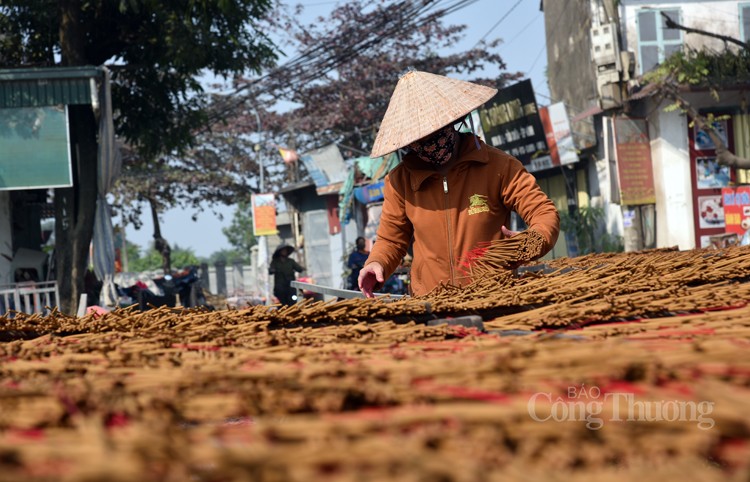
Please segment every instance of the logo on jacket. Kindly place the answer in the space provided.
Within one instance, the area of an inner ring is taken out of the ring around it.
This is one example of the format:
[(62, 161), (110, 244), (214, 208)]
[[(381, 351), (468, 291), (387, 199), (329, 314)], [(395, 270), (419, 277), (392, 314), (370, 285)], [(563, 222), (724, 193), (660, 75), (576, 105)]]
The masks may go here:
[(468, 214), (471, 215), (484, 212), (488, 212), (491, 210), (487, 204), (488, 197), (483, 195), (475, 194), (469, 197), (470, 206), (469, 207)]

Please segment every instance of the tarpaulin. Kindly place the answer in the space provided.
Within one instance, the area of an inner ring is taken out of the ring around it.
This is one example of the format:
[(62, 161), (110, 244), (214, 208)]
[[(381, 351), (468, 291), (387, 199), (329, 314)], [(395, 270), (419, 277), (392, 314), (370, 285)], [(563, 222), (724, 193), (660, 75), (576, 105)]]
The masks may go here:
[(99, 123), (98, 148), (98, 189), (93, 240), (93, 257), (94, 271), (98, 279), (103, 282), (102, 295), (102, 302), (107, 306), (115, 306), (117, 302), (116, 288), (114, 284), (115, 264), (115, 255), (114, 236), (111, 213), (106, 198), (107, 194), (119, 175), (121, 167), (121, 158), (115, 142), (111, 100), (110, 71), (105, 67), (101, 67), (103, 72), (100, 89), (92, 89), (92, 106)]

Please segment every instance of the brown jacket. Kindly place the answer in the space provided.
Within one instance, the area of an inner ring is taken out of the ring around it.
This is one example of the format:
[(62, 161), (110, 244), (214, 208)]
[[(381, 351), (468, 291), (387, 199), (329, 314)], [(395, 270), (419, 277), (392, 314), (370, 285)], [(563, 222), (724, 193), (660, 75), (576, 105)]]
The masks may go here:
[(441, 283), (463, 285), (470, 281), (458, 267), (459, 260), (479, 243), (502, 238), (501, 226), (509, 227), (511, 212), (516, 211), (528, 226), (546, 238), (545, 254), (555, 245), (559, 232), (559, 215), (553, 203), (539, 187), (534, 177), (526, 171), (520, 161), (500, 150), (481, 142), (478, 151), (472, 134), (461, 134), (461, 143), (457, 160), (451, 162), (446, 172), (437, 171), (411, 154), (386, 177), (382, 212), (376, 240), (366, 264), (378, 262), (383, 266), (386, 279), (397, 268), (413, 238), (413, 260), (411, 270), (411, 291), (414, 296), (426, 294)]

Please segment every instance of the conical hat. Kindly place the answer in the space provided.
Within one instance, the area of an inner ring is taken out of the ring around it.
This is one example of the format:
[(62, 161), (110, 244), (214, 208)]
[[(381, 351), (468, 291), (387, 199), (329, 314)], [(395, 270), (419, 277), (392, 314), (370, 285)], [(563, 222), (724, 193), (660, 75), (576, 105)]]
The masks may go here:
[(371, 157), (381, 157), (407, 145), (463, 117), (492, 98), (497, 93), (496, 89), (421, 71), (410, 70), (400, 78), (393, 93), (373, 146)]

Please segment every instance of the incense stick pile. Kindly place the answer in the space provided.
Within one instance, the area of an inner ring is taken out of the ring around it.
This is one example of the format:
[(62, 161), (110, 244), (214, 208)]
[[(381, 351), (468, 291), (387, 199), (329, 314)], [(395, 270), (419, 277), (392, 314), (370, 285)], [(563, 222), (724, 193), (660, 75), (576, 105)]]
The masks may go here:
[[(46, 317), (28, 315), (0, 318), (0, 481), (171, 481), (444, 480), (448, 481), (537, 480), (747, 480), (750, 475), (750, 297), (750, 249), (732, 248), (720, 251), (655, 250), (638, 253), (598, 255), (549, 262), (554, 271), (514, 276), (506, 271), (487, 274), (466, 287), (442, 286), (425, 297), (388, 301), (308, 302), (285, 308), (252, 307), (217, 311), (158, 309), (145, 312), (129, 309), (75, 319), (55, 312)], [(446, 325), (427, 327), (424, 320), (466, 314), (482, 315), (488, 332)]]
[(471, 276), (477, 278), (500, 270), (512, 268), (540, 257), (545, 243), (544, 237), (536, 231), (529, 229), (510, 237), (481, 243), (475, 248), (467, 253), (460, 263), (463, 269)]

